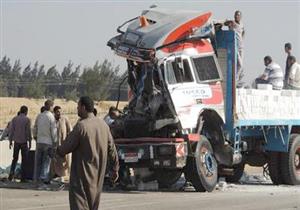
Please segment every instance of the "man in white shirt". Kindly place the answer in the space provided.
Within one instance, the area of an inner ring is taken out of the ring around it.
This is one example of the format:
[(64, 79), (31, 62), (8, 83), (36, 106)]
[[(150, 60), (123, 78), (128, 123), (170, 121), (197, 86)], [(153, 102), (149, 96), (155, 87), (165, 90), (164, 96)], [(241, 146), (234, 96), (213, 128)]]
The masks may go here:
[(56, 145), (57, 139), (57, 131), (56, 122), (53, 114), (52, 113), (53, 106), (54, 104), (52, 100), (47, 100), (44, 105), (45, 107), (45, 111), (37, 116), (34, 127), (34, 138), (37, 140), (35, 157), (34, 180), (37, 182), (42, 182), (45, 184), (49, 184), (50, 182), (49, 178), (50, 166), (51, 159), (53, 155), (54, 149)]
[(300, 90), (300, 65), (296, 62), (296, 58), (293, 56), (289, 56), (287, 60), (289, 68), (288, 83), (288, 89), (291, 89)]
[(273, 62), (272, 58), (269, 56), (265, 56), (264, 59), (264, 63), (266, 67), (263, 74), (258, 78), (255, 80), (256, 84), (271, 84), (273, 89), (276, 90), (281, 90), (283, 87), (283, 80), (284, 76), (283, 72), (281, 68), (277, 63)]

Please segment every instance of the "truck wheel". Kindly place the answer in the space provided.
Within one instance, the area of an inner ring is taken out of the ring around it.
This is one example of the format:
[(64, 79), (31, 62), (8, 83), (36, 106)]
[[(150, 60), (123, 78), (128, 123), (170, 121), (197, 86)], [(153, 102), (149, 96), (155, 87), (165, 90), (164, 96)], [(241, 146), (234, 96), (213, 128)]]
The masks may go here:
[(215, 158), (213, 154), (213, 150), (211, 145), (209, 141), (208, 141), (206, 137), (201, 135), (201, 139), (200, 140), (197, 144), (195, 148), (195, 156), (193, 157), (188, 159), (187, 166), (185, 171), (186, 177), (187, 180), (191, 182), (197, 192), (203, 192), (207, 191), (209, 192), (213, 191), (217, 183), (218, 176), (218, 172), (217, 163)]
[(273, 184), (278, 185), (283, 184), (282, 174), (281, 171), (281, 153), (279, 152), (268, 152), (268, 157), (269, 155), (268, 161), (268, 165), (269, 175), (273, 183)]
[(174, 170), (162, 169), (158, 169), (160, 170), (155, 170), (155, 175), (157, 182), (158, 180), (159, 188), (168, 188), (172, 186), (172, 185), (176, 183), (181, 176), (182, 172), (181, 170)]
[(289, 143), (289, 149), (287, 153), (282, 153), (281, 160), (281, 162), (282, 176), (285, 184), (294, 185), (300, 185), (300, 135), (298, 134), (296, 135), (291, 135)]
[(225, 176), (226, 182), (232, 183), (236, 183), (240, 180), (242, 176), (244, 171), (245, 165), (246, 164), (243, 163), (233, 166), (233, 174), (231, 175), (227, 175)]

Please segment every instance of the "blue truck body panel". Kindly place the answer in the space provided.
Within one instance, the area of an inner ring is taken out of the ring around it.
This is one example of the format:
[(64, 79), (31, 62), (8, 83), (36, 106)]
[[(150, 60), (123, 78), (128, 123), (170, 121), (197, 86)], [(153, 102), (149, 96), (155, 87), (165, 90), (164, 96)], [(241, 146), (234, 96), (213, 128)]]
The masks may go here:
[(240, 141), (246, 138), (261, 139), (264, 143), (264, 149), (267, 151), (288, 152), (288, 147), (290, 134), (293, 126), (300, 126), (300, 120), (294, 120), (284, 119), (280, 120), (276, 119), (252, 120), (254, 119), (248, 120), (242, 119), (244, 120), (235, 119), (236, 93), (236, 80), (235, 78), (237, 66), (237, 52), (236, 37), (234, 31), (218, 31), (216, 34), (216, 42), (217, 48), (221, 48), (226, 50), (227, 54), (227, 74), (226, 83), (225, 108), (225, 122), (224, 129), (225, 135), (228, 139), (232, 141), (235, 150), (238, 152), (240, 143)]

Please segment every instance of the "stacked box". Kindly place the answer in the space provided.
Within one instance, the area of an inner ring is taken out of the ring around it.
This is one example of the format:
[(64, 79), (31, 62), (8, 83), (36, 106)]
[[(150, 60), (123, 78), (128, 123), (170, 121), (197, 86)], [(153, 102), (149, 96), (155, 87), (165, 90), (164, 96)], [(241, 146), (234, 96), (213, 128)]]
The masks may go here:
[(269, 90), (247, 89), (237, 89), (236, 106), (236, 112), (238, 119), (245, 119), (249, 120), (253, 119), (258, 120), (264, 120), (279, 119), (283, 120), (296, 119), (300, 119), (300, 91), (292, 90)]

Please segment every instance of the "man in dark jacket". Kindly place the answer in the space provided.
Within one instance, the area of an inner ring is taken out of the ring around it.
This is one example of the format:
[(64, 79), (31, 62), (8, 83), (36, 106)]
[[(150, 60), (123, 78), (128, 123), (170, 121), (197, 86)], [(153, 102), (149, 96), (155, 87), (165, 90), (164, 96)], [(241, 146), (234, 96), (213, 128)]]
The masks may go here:
[(285, 70), (284, 83), (284, 87), (287, 88), (288, 88), (289, 72), (290, 74), (289, 70), (291, 66), (290, 67), (288, 63), (288, 59), (291, 55), (292, 57), (292, 47), (291, 43), (285, 43), (284, 48), (286, 55), (287, 53), (286, 64)]
[(28, 150), (31, 148), (31, 142), (32, 138), (31, 131), (31, 122), (29, 118), (27, 116), (28, 110), (27, 106), (22, 106), (20, 109), (20, 113), (18, 116), (14, 117), (11, 123), (9, 137), (10, 144), (9, 147), (10, 149), (12, 146), (12, 142), (14, 142), (13, 160), (12, 161), (9, 178), (10, 182), (14, 177), (14, 174), (17, 161), (18, 161), (19, 151), (21, 150), (22, 159), (21, 166), (21, 181), (25, 181), (26, 176), (25, 175), (25, 170), (24, 166), (27, 159)]

